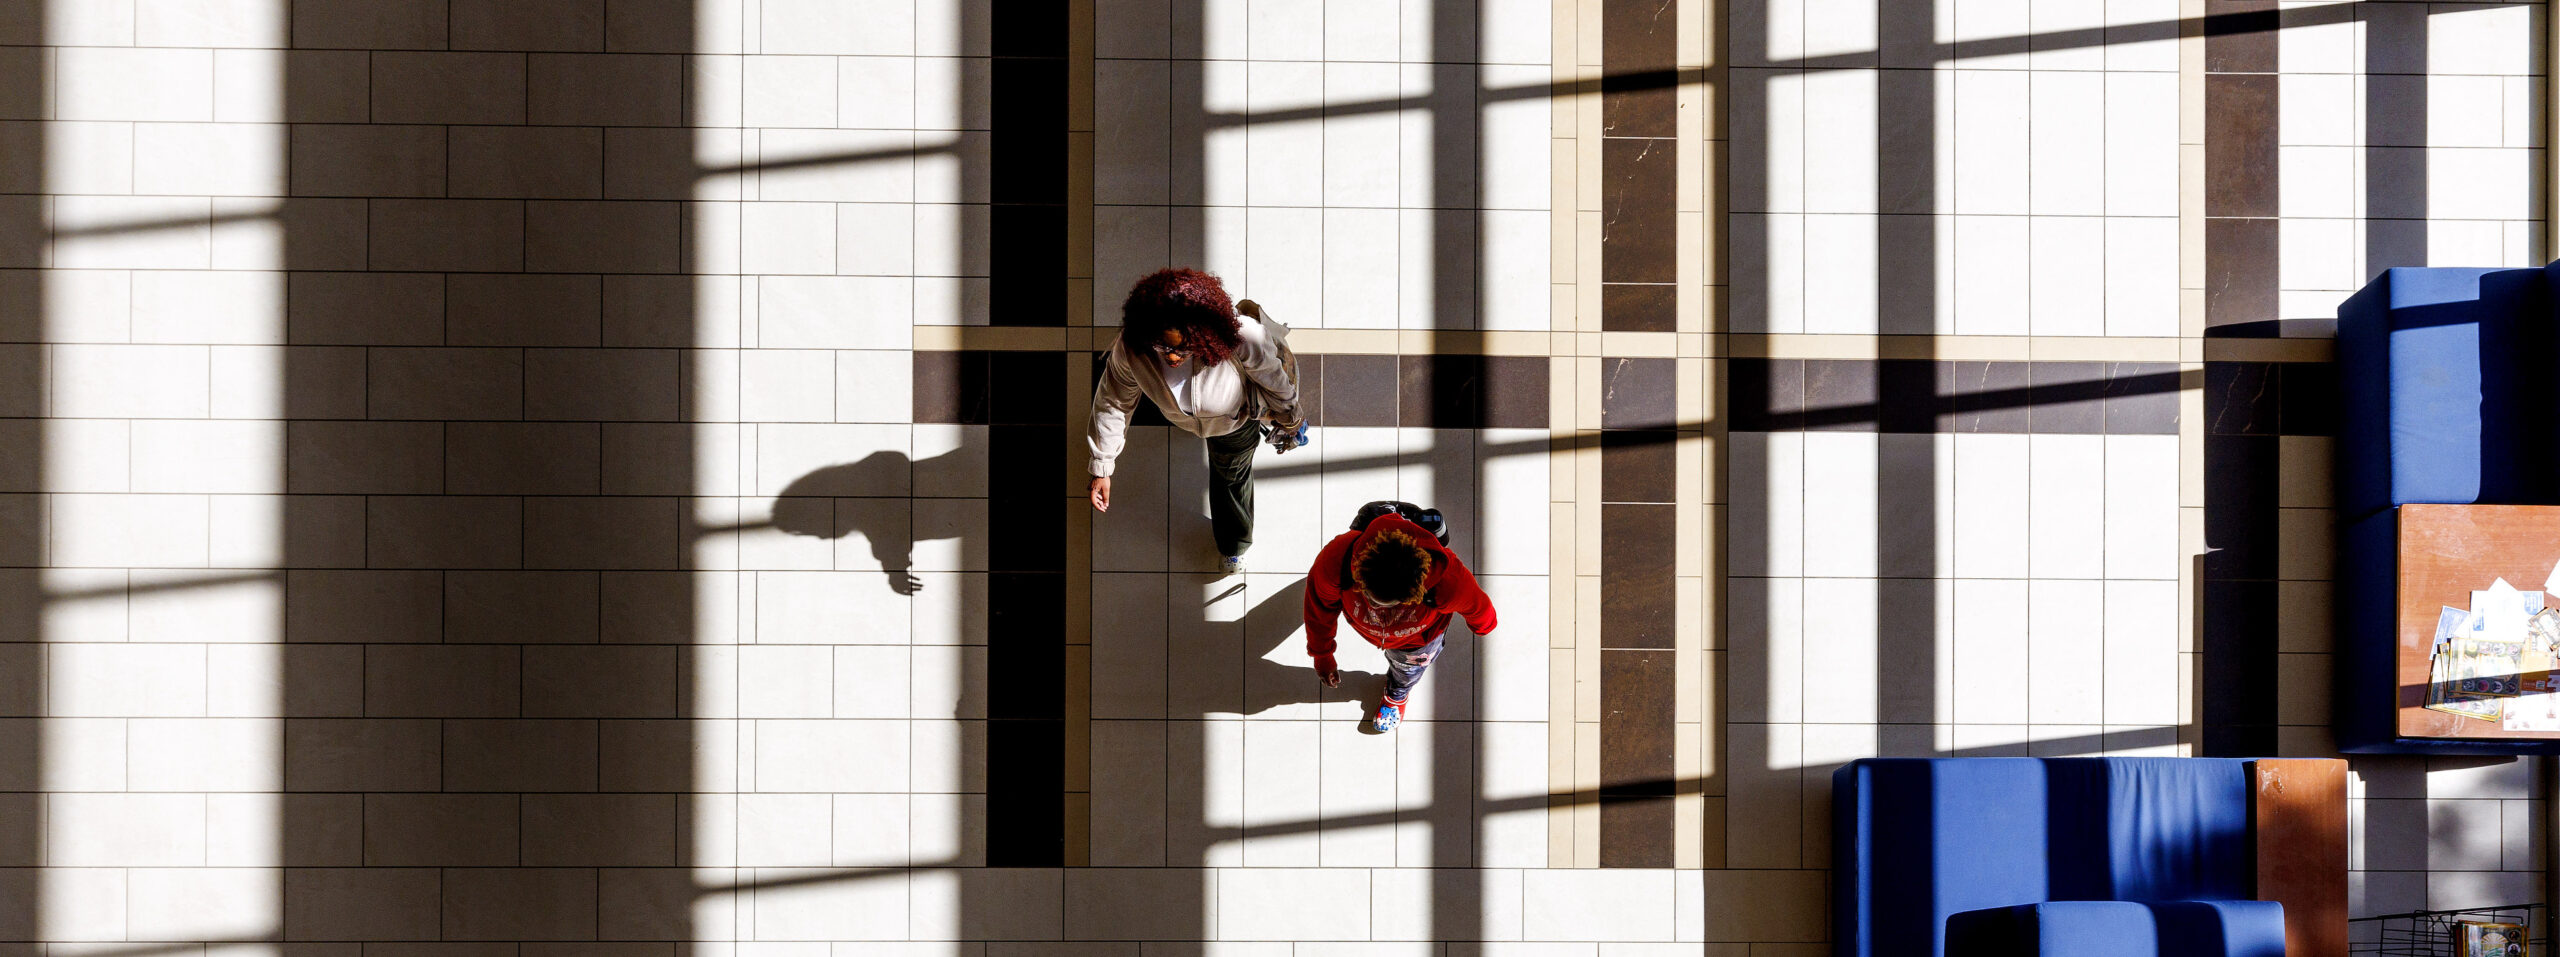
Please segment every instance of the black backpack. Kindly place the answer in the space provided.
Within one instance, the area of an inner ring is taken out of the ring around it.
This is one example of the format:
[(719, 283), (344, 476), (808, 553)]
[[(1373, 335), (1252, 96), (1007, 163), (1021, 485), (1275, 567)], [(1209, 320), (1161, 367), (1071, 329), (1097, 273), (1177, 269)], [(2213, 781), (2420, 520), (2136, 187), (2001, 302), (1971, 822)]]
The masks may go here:
[[(1408, 502), (1382, 500), (1367, 503), (1360, 508), (1351, 523), (1351, 531), (1362, 531), (1374, 519), (1385, 514), (1397, 514), (1434, 535), (1445, 548), (1448, 543), (1448, 533), (1442, 513), (1437, 508), (1425, 509)], [(1350, 552), (1346, 550), (1340, 572), (1339, 587), (1345, 594), (1353, 588)], [(1423, 600), (1427, 606), (1437, 607), (1431, 594), (1426, 590)]]

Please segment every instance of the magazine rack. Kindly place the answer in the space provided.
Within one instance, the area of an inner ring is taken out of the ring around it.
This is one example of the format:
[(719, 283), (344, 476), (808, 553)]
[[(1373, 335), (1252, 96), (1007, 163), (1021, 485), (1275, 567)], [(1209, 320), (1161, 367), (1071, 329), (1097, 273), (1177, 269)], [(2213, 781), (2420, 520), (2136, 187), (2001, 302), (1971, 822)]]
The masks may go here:
[(2463, 957), (2461, 939), (2463, 921), (2524, 924), (2533, 954), (2545, 954), (2550, 944), (2544, 922), (2538, 918), (2545, 905), (2535, 903), (2455, 910), (2426, 911), (2353, 919), (2349, 922), (2357, 942), (2351, 945), (2350, 954), (2384, 957)]

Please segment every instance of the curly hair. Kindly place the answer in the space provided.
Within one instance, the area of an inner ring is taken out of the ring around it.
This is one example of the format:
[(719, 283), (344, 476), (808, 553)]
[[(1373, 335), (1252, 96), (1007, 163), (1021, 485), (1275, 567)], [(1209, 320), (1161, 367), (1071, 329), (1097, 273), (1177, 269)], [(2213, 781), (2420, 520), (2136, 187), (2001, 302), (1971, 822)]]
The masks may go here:
[(1431, 555), (1413, 536), (1401, 529), (1384, 529), (1368, 539), (1353, 556), (1352, 579), (1355, 586), (1375, 600), (1388, 603), (1402, 603), (1420, 598), (1432, 564)]
[(1181, 333), (1186, 351), (1206, 366), (1224, 361), (1239, 344), (1241, 326), (1231, 300), (1217, 276), (1193, 268), (1163, 269), (1137, 281), (1123, 305), (1121, 337), (1133, 352), (1153, 348), (1169, 330)]

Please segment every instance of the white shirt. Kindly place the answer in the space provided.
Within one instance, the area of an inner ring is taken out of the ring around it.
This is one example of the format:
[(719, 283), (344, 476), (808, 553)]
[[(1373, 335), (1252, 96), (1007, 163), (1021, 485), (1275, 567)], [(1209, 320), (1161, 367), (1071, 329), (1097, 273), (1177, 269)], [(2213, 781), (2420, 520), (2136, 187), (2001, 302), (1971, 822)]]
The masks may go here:
[(1259, 404), (1259, 418), (1294, 425), (1298, 420), (1298, 386), (1285, 369), (1260, 320), (1241, 318), (1239, 344), (1227, 361), (1203, 366), (1196, 358), (1171, 366), (1151, 349), (1132, 351), (1122, 339), (1115, 337), (1095, 389), (1088, 432), (1088, 475), (1108, 478), (1124, 445), (1128, 417), (1140, 395), (1153, 401), (1171, 424), (1204, 438), (1224, 436), (1247, 424), (1246, 414)]

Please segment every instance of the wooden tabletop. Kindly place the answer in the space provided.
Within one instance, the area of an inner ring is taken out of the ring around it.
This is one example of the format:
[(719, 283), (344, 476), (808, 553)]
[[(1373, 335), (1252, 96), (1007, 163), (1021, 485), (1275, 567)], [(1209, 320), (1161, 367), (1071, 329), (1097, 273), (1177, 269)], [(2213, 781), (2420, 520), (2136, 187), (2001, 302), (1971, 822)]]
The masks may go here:
[(2427, 710), (2423, 706), (2430, 679), (2430, 658), (2441, 607), (2469, 608), (2473, 590), (2485, 590), (2499, 577), (2528, 594), (2540, 589), (2560, 557), (2560, 506), (2412, 504), (2399, 508), (2398, 646), (2398, 734), (2404, 737), (2483, 739), (2560, 740), (2560, 732), (2506, 731), (2500, 723)]

